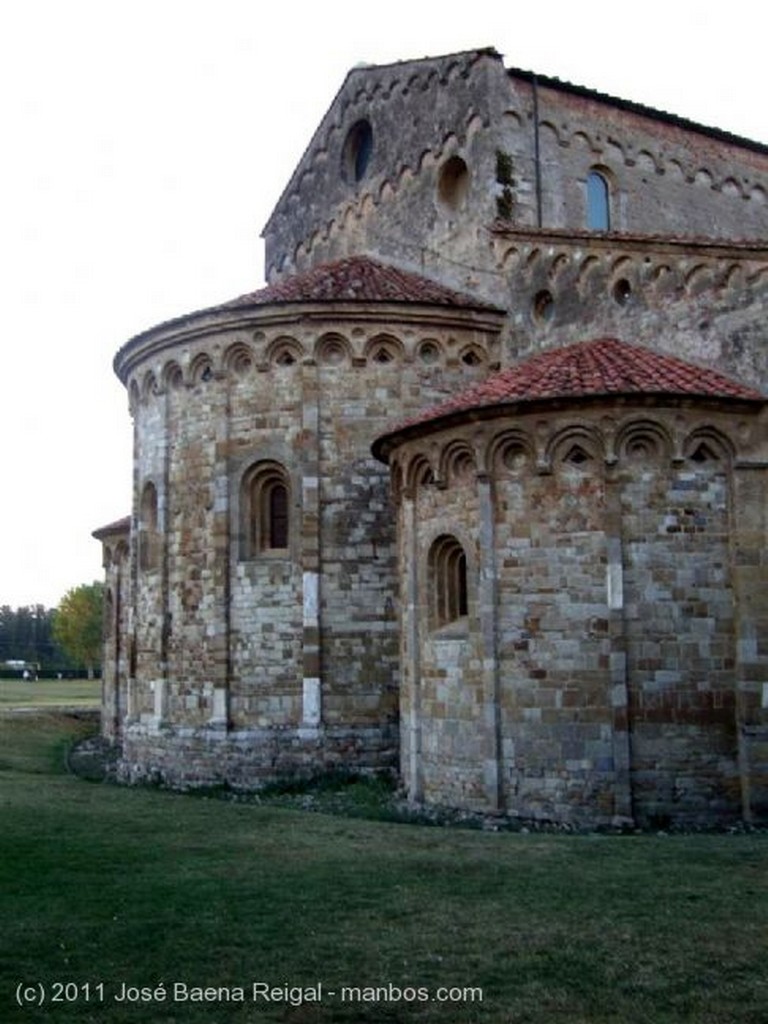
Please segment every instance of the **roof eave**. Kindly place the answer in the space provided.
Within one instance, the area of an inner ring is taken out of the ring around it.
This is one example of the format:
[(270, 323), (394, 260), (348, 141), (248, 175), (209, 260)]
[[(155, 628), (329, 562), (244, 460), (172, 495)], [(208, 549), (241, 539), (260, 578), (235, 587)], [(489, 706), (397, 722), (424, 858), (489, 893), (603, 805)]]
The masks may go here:
[(390, 454), (399, 446), (419, 436), (431, 435), (465, 423), (482, 422), (519, 413), (531, 414), (544, 409), (550, 410), (575, 405), (598, 405), (612, 400), (624, 404), (670, 404), (678, 407), (693, 403), (711, 407), (725, 404), (731, 409), (756, 411), (768, 403), (768, 398), (690, 392), (648, 391), (623, 391), (576, 395), (563, 394), (544, 397), (503, 400), (449, 411), (428, 419), (406, 423), (377, 438), (370, 447), (373, 457), (387, 465)]
[(132, 337), (120, 347), (113, 360), (113, 370), (125, 386), (135, 364), (156, 353), (183, 342), (198, 340), (225, 328), (235, 330), (257, 324), (261, 327), (285, 324), (300, 318), (304, 321), (337, 319), (378, 322), (396, 320), (412, 323), (428, 323), (457, 328), (471, 321), (473, 326), (492, 332), (501, 332), (506, 311), (487, 305), (456, 305), (408, 300), (303, 300), (289, 299), (238, 306), (219, 306), (197, 311), (166, 321)]
[(588, 99), (654, 120), (663, 122), (690, 132), (692, 131), (723, 142), (763, 154), (768, 154), (768, 144), (734, 134), (722, 129), (704, 125), (687, 118), (654, 108), (636, 101), (624, 99), (587, 87), (521, 68), (506, 68), (507, 75), (535, 84)]

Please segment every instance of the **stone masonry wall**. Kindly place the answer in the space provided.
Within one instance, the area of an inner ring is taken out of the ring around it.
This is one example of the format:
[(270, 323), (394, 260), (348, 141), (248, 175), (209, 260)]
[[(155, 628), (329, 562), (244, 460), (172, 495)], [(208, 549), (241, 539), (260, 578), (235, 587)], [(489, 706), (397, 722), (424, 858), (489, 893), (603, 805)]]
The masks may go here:
[(115, 529), (97, 532), (96, 537), (102, 542), (103, 562), (105, 572), (102, 677), (102, 712), (101, 731), (103, 736), (114, 741), (120, 740), (123, 719), (127, 711), (127, 686), (129, 653), (126, 646), (130, 592), (129, 551), (129, 527), (127, 523)]
[[(466, 423), (403, 444), (393, 457), (402, 568), (403, 776), (413, 798), (546, 820), (590, 823), (710, 823), (765, 813), (768, 659), (758, 639), (766, 615), (766, 488), (764, 420), (745, 408), (699, 409), (695, 402), (665, 407), (650, 399), (639, 406), (596, 400), (589, 406), (520, 410), (478, 424)], [(437, 631), (429, 626), (429, 543), (438, 532), (454, 534), (467, 552), (468, 615)], [(473, 457), (472, 479), (452, 477), (450, 454), (460, 446)]]
[(625, 470), (621, 496), (624, 579), (624, 625), (627, 644), (627, 670), (632, 738), (632, 784), (636, 817), (659, 824), (672, 817), (705, 820), (708, 816), (727, 817), (740, 803), (736, 714), (736, 615), (730, 565), (730, 490), (724, 452), (712, 446), (701, 462), (703, 447), (689, 453), (689, 459), (670, 469), (668, 453), (642, 451), (630, 456), (634, 464)]
[[(417, 573), (415, 623), (420, 651), (420, 669), (417, 680), (411, 670), (409, 681), (419, 689), (419, 709), (416, 727), (419, 731), (421, 798), (429, 802), (479, 810), (486, 806), (484, 774), (484, 699), (479, 601), (475, 598), (479, 573), (479, 551), (474, 529), (466, 528), (478, 520), (478, 499), (470, 471), (450, 475), (450, 486), (423, 485), (416, 489), (414, 522), (417, 526), (408, 540), (415, 557), (409, 569)], [(428, 560), (430, 548), (439, 536), (451, 534), (461, 541), (467, 558), (468, 602), (467, 615), (445, 625), (435, 624), (432, 597), (434, 581), (430, 576)]]
[[(241, 784), (257, 783), (286, 769), (306, 772), (347, 758), (348, 766), (395, 764), (398, 708), (398, 631), (394, 531), (386, 473), (370, 454), (371, 439), (386, 428), (395, 413), (406, 416), (485, 375), (499, 360), (498, 315), (458, 312), (378, 313), (353, 307), (346, 311), (254, 315), (246, 328), (225, 312), (178, 330), (170, 324), (161, 343), (148, 337), (149, 358), (136, 353), (129, 383), (136, 431), (136, 535), (144, 538), (142, 502), (148, 482), (157, 489), (158, 522), (149, 564), (136, 557), (131, 621), (137, 652), (135, 676), (131, 680), (133, 713), (126, 723), (123, 772), (129, 778), (157, 773), (181, 785), (205, 781), (225, 770)], [(265, 462), (283, 467), (290, 493), (288, 550), (248, 550), (242, 482), (253, 465)]]
[(509, 309), (508, 330), (509, 346), (502, 359), (509, 365), (528, 353), (590, 338), (615, 337), (670, 353), (700, 365), (714, 367), (753, 386), (768, 390), (768, 337), (764, 313), (768, 305), (768, 254), (764, 246), (685, 242), (637, 237), (623, 238), (499, 229), (493, 239), (496, 265), (505, 282), (504, 306)]
[(616, 815), (616, 778), (606, 583), (607, 546), (605, 481), (600, 456), (592, 440), (565, 436), (554, 455), (551, 474), (539, 475), (517, 446), (501, 452), (496, 480), (499, 599), (498, 635), (501, 684), (502, 763), (507, 806), (527, 816), (567, 821), (582, 818), (610, 819)]
[[(265, 229), (267, 276), (271, 280), (348, 254), (366, 252), (427, 274), (448, 284), (503, 304), (503, 285), (488, 245), (488, 232), (496, 223), (521, 230), (557, 230), (572, 234), (586, 230), (586, 180), (591, 169), (600, 171), (610, 188), (611, 233), (669, 237), (761, 240), (768, 234), (768, 154), (759, 146), (742, 145), (592, 94), (505, 69), (498, 56), (487, 50), (351, 72), (316, 132)], [(370, 125), (371, 154), (359, 179), (349, 173), (345, 156), (357, 124)]]

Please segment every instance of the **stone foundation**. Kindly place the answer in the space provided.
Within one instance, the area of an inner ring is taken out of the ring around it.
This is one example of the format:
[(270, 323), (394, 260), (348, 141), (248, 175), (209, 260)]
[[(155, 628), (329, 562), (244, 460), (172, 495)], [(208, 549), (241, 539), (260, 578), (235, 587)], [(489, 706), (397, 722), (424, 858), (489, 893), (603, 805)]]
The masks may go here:
[(185, 789), (225, 785), (246, 790), (253, 790), (280, 779), (309, 778), (325, 771), (392, 770), (398, 766), (397, 727), (343, 728), (270, 728), (229, 731), (213, 728), (148, 728), (142, 724), (125, 728), (122, 757), (117, 772), (120, 781), (133, 784), (155, 782), (174, 788)]

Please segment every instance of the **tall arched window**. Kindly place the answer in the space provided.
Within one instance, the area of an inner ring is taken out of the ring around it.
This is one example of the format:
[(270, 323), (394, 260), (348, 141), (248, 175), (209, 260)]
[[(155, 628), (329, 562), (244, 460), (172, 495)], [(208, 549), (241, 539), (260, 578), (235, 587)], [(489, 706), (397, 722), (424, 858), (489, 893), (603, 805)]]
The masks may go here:
[(264, 486), (264, 493), (261, 500), (262, 526), (262, 536), (264, 545), (270, 549), (282, 549), (288, 547), (288, 493), (286, 485), (280, 480), (275, 479), (267, 482)]
[(467, 586), (467, 561), (464, 549), (456, 538), (450, 535), (442, 535), (435, 540), (430, 549), (428, 561), (428, 574), (430, 594), (430, 611), (433, 628), (439, 628), (468, 614)]
[(158, 506), (157, 490), (153, 482), (149, 481), (144, 484), (141, 496), (139, 511), (140, 515), (138, 544), (139, 542), (139, 564), (142, 570), (156, 569), (159, 561)]
[(280, 464), (270, 461), (255, 463), (243, 476), (241, 491), (241, 521), (242, 555), (247, 558), (266, 552), (280, 552), (288, 549), (290, 540), (290, 491), (288, 475)]
[(367, 119), (363, 118), (355, 123), (348, 132), (344, 143), (342, 154), (342, 174), (345, 180), (351, 184), (361, 181), (365, 175), (369, 165), (373, 150), (373, 134), (371, 124)]
[(609, 231), (611, 227), (610, 214), (610, 191), (608, 181), (604, 175), (598, 171), (592, 169), (587, 177), (587, 226), (589, 230), (602, 231)]

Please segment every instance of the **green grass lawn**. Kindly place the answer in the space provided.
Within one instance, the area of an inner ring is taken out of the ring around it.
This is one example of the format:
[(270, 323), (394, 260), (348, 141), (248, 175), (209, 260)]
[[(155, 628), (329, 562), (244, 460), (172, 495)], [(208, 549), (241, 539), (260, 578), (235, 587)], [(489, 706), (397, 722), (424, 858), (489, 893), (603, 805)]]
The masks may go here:
[(47, 680), (31, 681), (0, 679), (0, 710), (11, 707), (77, 706), (99, 706), (101, 699), (101, 681), (84, 679), (72, 680)]
[[(63, 772), (63, 752), (71, 736), (88, 728), (73, 718), (44, 713), (0, 716), (0, 1018), (5, 1022), (224, 1024), (229, 1021), (277, 1024), (431, 1024), (764, 1024), (768, 1019), (768, 837), (764, 835), (619, 836), (498, 833), (378, 822), (81, 781)], [(212, 1001), (173, 1001), (173, 984), (221, 989)], [(137, 990), (165, 986), (166, 1000), (116, 1002), (124, 984)], [(285, 999), (252, 1000), (253, 982), (285, 987)], [(45, 1006), (16, 1006), (18, 984), (46, 996)], [(322, 1002), (302, 1002), (299, 988), (323, 984)], [(358, 986), (361, 1000), (342, 999), (342, 986)], [(455, 1002), (438, 1001), (440, 989), (454, 989)], [(482, 989), (482, 1002), (463, 994), (462, 989)], [(246, 1000), (225, 1003), (226, 993)]]

